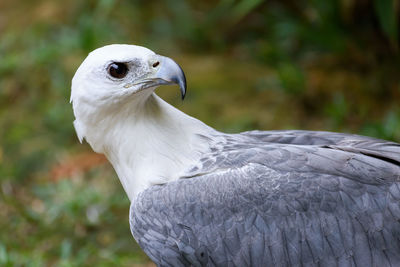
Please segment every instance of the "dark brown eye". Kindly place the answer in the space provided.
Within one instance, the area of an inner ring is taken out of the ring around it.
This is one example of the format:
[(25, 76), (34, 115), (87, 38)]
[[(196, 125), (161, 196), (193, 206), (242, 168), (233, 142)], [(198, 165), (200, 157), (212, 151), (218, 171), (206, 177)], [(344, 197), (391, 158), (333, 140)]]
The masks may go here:
[(128, 67), (127, 66), (125, 63), (121, 63), (116, 62), (112, 63), (111, 63), (108, 68), (108, 72), (112, 77), (120, 79), (125, 77), (128, 71)]
[(152, 65), (154, 68), (158, 66), (159, 64), (158, 60), (157, 62), (156, 62)]

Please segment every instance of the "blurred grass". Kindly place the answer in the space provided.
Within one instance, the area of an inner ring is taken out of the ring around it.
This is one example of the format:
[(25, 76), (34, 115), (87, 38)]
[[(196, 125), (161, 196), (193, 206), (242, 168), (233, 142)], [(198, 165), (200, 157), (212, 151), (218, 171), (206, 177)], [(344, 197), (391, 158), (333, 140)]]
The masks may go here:
[(399, 33), (399, 4), (396, 0), (296, 1), (229, 0), (213, 1), (127, 1), (107, 0), (93, 1), (28, 0), (15, 2), (0, 1), (0, 215), (0, 266), (130, 266), (148, 264), (149, 260), (131, 238), (128, 222), (129, 203), (110, 165), (92, 156), (87, 145), (79, 145), (72, 126), (73, 116), (69, 101), (70, 81), (75, 71), (88, 52), (102, 45), (113, 43), (131, 43), (146, 46), (159, 53), (175, 58), (183, 67), (187, 75), (189, 87), (186, 102), (181, 102), (176, 88), (161, 88), (157, 91), (164, 99), (191, 115), (222, 131), (235, 132), (253, 129), (299, 129), (339, 131), (363, 134), (400, 142)]

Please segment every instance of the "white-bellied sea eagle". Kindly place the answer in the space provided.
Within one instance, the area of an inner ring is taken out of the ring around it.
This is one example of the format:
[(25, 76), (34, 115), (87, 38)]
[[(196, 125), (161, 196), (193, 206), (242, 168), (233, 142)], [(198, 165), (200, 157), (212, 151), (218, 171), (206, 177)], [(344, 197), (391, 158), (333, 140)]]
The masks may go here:
[(75, 117), (74, 126), (81, 142), (84, 138), (96, 152), (104, 154), (112, 164), (131, 202), (130, 213), (131, 233), (145, 252), (158, 266), (325, 266), (400, 266), (400, 144), (357, 135), (311, 131), (252, 131), (235, 134), (222, 133), (187, 115), (160, 99), (154, 92), (159, 85), (179, 84), (183, 98), (186, 92), (186, 78), (180, 66), (171, 59), (157, 54), (146, 48), (132, 45), (110, 45), (92, 51), (78, 69), (72, 81), (71, 99)]

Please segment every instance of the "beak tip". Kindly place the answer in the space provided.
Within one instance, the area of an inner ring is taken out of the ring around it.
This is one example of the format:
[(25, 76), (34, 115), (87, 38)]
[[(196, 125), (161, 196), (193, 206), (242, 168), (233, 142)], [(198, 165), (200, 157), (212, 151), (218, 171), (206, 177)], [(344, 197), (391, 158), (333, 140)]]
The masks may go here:
[(186, 85), (186, 79), (184, 82), (180, 82), (179, 85), (181, 92), (181, 96), (182, 100), (184, 100), (186, 93), (187, 86)]

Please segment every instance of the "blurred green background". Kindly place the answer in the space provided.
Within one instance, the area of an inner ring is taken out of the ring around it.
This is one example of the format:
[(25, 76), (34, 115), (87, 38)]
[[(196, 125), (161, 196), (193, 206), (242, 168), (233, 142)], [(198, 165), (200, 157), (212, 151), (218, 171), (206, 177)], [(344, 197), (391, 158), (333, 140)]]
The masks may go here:
[(183, 1), (176, 0), (156, 1), (119, 1), (115, 0), (25, 1), (0, 1), (0, 266), (140, 266), (151, 264), (131, 236), (128, 223), (129, 202), (111, 166), (100, 156), (93, 153), (87, 144), (79, 145), (72, 124), (73, 116), (69, 100), (71, 79), (76, 69), (89, 52), (97, 47), (112, 43), (138, 44), (175, 59), (185, 70), (188, 81), (188, 93), (185, 102), (180, 101), (178, 88), (172, 87), (161, 87), (156, 92), (170, 103), (187, 113), (222, 131), (235, 132), (253, 129), (299, 129), (336, 131), (362, 134), (391, 140), (400, 141), (399, 0), (323, 0), (257, 0)]

